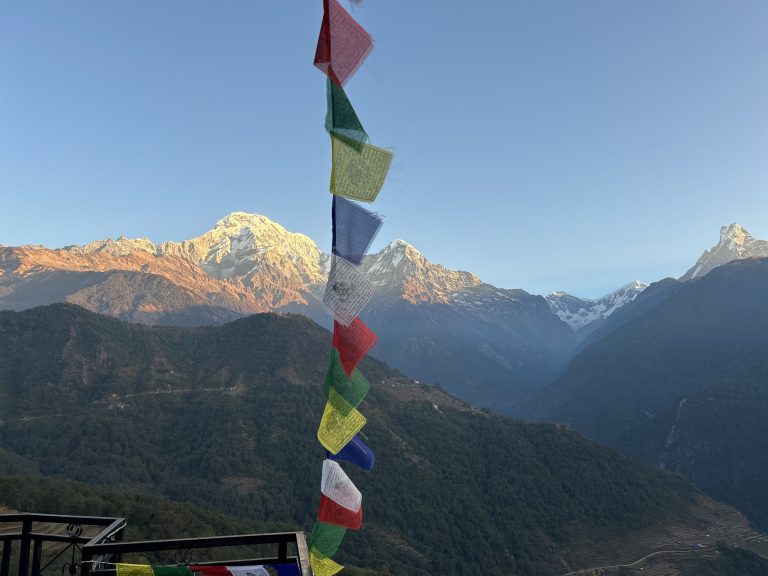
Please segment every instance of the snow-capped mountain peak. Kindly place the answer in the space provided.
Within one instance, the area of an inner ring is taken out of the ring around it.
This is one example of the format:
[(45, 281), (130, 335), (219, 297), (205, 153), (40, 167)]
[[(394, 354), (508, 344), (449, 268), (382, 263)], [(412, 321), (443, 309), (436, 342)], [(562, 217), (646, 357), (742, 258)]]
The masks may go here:
[(216, 279), (243, 282), (257, 293), (280, 291), (295, 293), (304, 290), (304, 286), (324, 282), (325, 276), (323, 267), (327, 258), (310, 238), (303, 234), (290, 232), (265, 216), (243, 212), (233, 212), (218, 221), (212, 229), (195, 238), (179, 242), (169, 241), (157, 245), (146, 239), (130, 239), (122, 236), (115, 240), (109, 239), (93, 242), (83, 246), (69, 246), (66, 251), (82, 254), (105, 254), (122, 257), (139, 252), (146, 252), (159, 259), (170, 256), (193, 262), (208, 275)]
[(556, 291), (545, 297), (552, 312), (565, 322), (575, 331), (582, 329), (595, 322), (604, 320), (619, 309), (633, 301), (648, 285), (639, 281), (633, 281), (598, 299), (586, 299), (573, 296), (563, 291)]
[(280, 275), (298, 278), (302, 282), (317, 282), (323, 276), (320, 267), (320, 250), (310, 238), (303, 234), (289, 232), (282, 226), (261, 215), (242, 212), (233, 212), (216, 222), (214, 228), (193, 239), (177, 242), (171, 241), (160, 244), (155, 251), (157, 256), (177, 256), (197, 262), (209, 275), (220, 279), (247, 278), (262, 269), (269, 270)]
[(391, 242), (377, 253), (366, 256), (362, 265), (367, 277), (380, 289), (388, 290), (410, 302), (448, 302), (450, 294), (482, 283), (477, 276), (468, 272), (453, 270), (431, 262), (416, 248), (403, 240), (398, 239)]
[(747, 230), (737, 223), (733, 223), (729, 226), (722, 226), (720, 232), (720, 238), (717, 244), (709, 250), (705, 250), (694, 266), (679, 278), (682, 282), (703, 276), (713, 269), (734, 260), (755, 257), (761, 258), (768, 257), (768, 241), (755, 239)]
[(396, 239), (391, 242), (380, 251), (371, 257), (367, 257), (368, 262), (367, 271), (368, 275), (379, 275), (384, 274), (390, 276), (398, 270), (402, 265), (406, 265), (410, 261), (418, 261), (422, 259), (426, 260), (420, 252), (410, 244), (405, 241), (400, 239)]

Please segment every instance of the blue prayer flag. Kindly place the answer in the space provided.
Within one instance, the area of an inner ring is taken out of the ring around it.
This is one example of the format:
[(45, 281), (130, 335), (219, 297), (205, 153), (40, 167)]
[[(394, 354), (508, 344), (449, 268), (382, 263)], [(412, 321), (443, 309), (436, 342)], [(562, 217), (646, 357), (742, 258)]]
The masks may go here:
[(373, 469), (375, 461), (374, 455), (370, 448), (356, 435), (335, 455), (328, 452), (327, 458), (331, 460), (342, 461), (348, 461), (364, 469), (370, 470)]
[(332, 211), (332, 229), (333, 233), (332, 250), (333, 254), (344, 258), (354, 264), (359, 265), (380, 228), (382, 224), (382, 220), (380, 216), (363, 208), (356, 203), (339, 196), (334, 196)]
[(298, 565), (294, 563), (289, 564), (275, 564), (269, 565), (277, 571), (277, 576), (301, 576)]

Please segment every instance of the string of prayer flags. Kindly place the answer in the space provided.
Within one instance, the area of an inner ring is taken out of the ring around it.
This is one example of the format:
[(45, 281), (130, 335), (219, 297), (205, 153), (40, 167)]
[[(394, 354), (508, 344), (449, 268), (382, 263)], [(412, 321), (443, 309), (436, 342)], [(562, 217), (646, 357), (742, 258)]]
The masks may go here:
[(323, 463), (321, 487), (321, 493), (340, 505), (355, 513), (360, 509), (362, 501), (362, 495), (337, 462), (325, 459)]
[(373, 202), (384, 184), (393, 156), (391, 151), (365, 143), (360, 143), (333, 132), (331, 136), (332, 146), (332, 162), (330, 190), (333, 194), (366, 202)]
[(310, 549), (310, 563), (314, 576), (333, 576), (342, 570), (343, 567), (331, 559), (320, 554), (314, 549)]
[(328, 79), (327, 82), (327, 110), (325, 124), (325, 128), (329, 133), (334, 132), (343, 136), (354, 142), (362, 143), (368, 142), (369, 138), (348, 98), (342, 87)]
[(336, 321), (334, 323), (333, 341), (332, 345), (338, 351), (341, 363), (347, 374), (352, 374), (359, 362), (373, 346), (377, 340), (377, 336), (357, 317), (347, 326)]
[(310, 548), (315, 550), (325, 557), (332, 557), (336, 552), (346, 532), (346, 528), (325, 523), (317, 520), (310, 536)]
[(321, 495), (320, 506), (318, 514), (318, 520), (326, 523), (344, 527), (353, 530), (357, 530), (361, 528), (363, 515), (361, 506), (356, 513), (348, 509), (335, 502), (325, 495)]
[(325, 409), (319, 426), (317, 436), (322, 446), (332, 453), (336, 454), (366, 425), (366, 418), (358, 411), (350, 406), (341, 410), (337, 409), (336, 406), (343, 406), (344, 400), (332, 389), (329, 394), (330, 398), (326, 403)]
[(332, 253), (343, 258), (358, 266), (367, 252), (370, 245), (377, 234), (382, 224), (382, 219), (379, 215), (365, 209), (359, 205), (340, 196), (334, 196), (332, 204)]
[(372, 145), (343, 87), (363, 62), (374, 45), (371, 37), (336, 0), (323, 0), (323, 17), (313, 64), (327, 74), (327, 108), (325, 127), (331, 137), (332, 157), (330, 188), (332, 195), (332, 263), (322, 301), (334, 317), (333, 347), (323, 389), (327, 400), (317, 433), (318, 440), (327, 451), (322, 470), (320, 505), (317, 520), (310, 536), (310, 564), (315, 576), (333, 576), (344, 568), (331, 559), (348, 529), (356, 530), (362, 527), (362, 495), (338, 462), (346, 461), (367, 470), (374, 468), (374, 454), (358, 435), (367, 420), (357, 409), (368, 393), (371, 385), (356, 367), (376, 342), (377, 336), (357, 317), (374, 294), (374, 285), (359, 268), (382, 223), (382, 218), (353, 201), (373, 202), (382, 188), (392, 161), (392, 152)]
[[(194, 574), (197, 576), (272, 576), (266, 568), (271, 567), (277, 572), (278, 576), (300, 576), (298, 569), (298, 565), (294, 563), (288, 564), (256, 565), (228, 566), (191, 565), (187, 571), (188, 574)], [(161, 567), (166, 570), (174, 570), (185, 567), (167, 567)], [(152, 566), (155, 572), (156, 576), (161, 576), (156, 566)], [(166, 576), (173, 576), (173, 572), (166, 572)]]
[[(120, 563), (115, 563), (117, 576), (237, 576), (271, 576), (266, 567), (262, 565), (244, 565), (240, 566), (202, 565), (155, 565)], [(296, 563), (284, 566), (292, 566), (294, 570), (293, 574), (298, 574)], [(289, 572), (285, 572), (284, 576), (289, 576)], [(278, 565), (273, 565), (277, 570)]]
[(314, 60), (314, 65), (327, 74), (329, 78), (341, 86), (353, 75), (369, 54), (373, 47), (373, 41), (371, 37), (336, 0), (323, 0), (324, 13)]
[(347, 461), (356, 465), (361, 468), (369, 470), (373, 469), (375, 462), (374, 454), (368, 446), (356, 435), (335, 455), (328, 452), (327, 459), (338, 461)]
[(115, 567), (117, 576), (272, 576), (267, 568), (273, 568), (279, 576), (300, 576), (299, 566), (294, 562), (285, 564), (224, 566), (220, 565), (155, 565), (120, 563), (116, 563)]
[(335, 348), (332, 348), (330, 365), (326, 377), (324, 388), (324, 392), (327, 399), (331, 401), (330, 392), (332, 388), (345, 401), (343, 404), (335, 406), (339, 412), (346, 415), (352, 409), (357, 407), (362, 401), (368, 393), (370, 387), (369, 383), (359, 370), (355, 370), (352, 375), (348, 375), (341, 364), (339, 353)]
[(375, 290), (372, 283), (353, 265), (342, 258), (334, 257), (323, 299), (324, 303), (333, 314), (336, 320), (345, 325), (349, 325), (370, 300)]

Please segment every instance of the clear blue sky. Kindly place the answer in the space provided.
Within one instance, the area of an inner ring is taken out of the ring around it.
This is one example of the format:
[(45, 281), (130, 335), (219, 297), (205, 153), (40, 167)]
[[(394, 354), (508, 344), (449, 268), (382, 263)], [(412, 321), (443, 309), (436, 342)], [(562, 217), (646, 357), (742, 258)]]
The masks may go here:
[[(352, 12), (378, 44), (346, 89), (374, 144), (395, 149), (395, 162), (375, 208), (387, 217), (375, 249), (396, 237), (408, 240), (433, 261), (478, 273), (486, 282), (541, 293), (561, 288), (581, 296), (597, 296), (635, 278), (648, 281), (682, 273), (718, 238), (719, 226), (737, 221), (759, 237), (768, 238), (768, 4), (763, 0), (531, 0), (443, 1), (367, 0)], [(323, 128), (326, 81), (311, 64), (322, 11), (322, 0), (0, 0), (0, 244), (40, 243), (53, 247), (122, 235), (164, 241), (198, 236), (231, 210), (257, 212), (315, 239), (327, 251), (330, 242), (329, 143)]]

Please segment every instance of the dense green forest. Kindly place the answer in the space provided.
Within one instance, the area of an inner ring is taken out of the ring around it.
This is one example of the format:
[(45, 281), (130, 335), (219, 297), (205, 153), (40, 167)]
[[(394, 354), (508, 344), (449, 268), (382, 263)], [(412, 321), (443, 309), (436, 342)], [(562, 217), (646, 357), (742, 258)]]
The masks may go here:
[[(314, 436), (324, 402), (322, 384), (328, 361), (330, 335), (307, 319), (296, 316), (257, 315), (217, 328), (177, 329), (130, 325), (66, 305), (55, 305), (20, 313), (0, 312), (0, 473), (72, 479), (101, 487), (153, 495), (224, 514), (250, 526), (309, 530), (319, 502), (320, 463), (324, 455)], [(640, 465), (559, 426), (525, 424), (470, 407), (433, 388), (415, 384), (370, 358), (360, 366), (373, 388), (361, 409), (370, 421), (363, 431), (376, 454), (376, 468), (370, 473), (347, 467), (364, 496), (364, 530), (348, 534), (337, 558), (340, 562), (407, 575), (558, 574), (564, 567), (586, 565), (595, 559), (583, 547), (593, 533), (606, 557), (610, 556), (610, 537), (626, 536), (641, 528), (661, 529), (667, 522), (693, 522), (688, 512), (696, 506), (696, 492), (679, 477)], [(99, 505), (97, 493), (91, 514), (128, 512)]]
[[(41, 513), (110, 516), (122, 516), (128, 520), (125, 536), (125, 540), (135, 540), (192, 537), (280, 530), (282, 527), (271, 523), (247, 521), (215, 512), (126, 489), (122, 490), (91, 486), (77, 482), (50, 478), (0, 478), (0, 506), (16, 510), (34, 510)], [(695, 555), (685, 561), (684, 574), (699, 576), (765, 576), (768, 572), (768, 561), (751, 552), (718, 544), (718, 558), (698, 559)], [(345, 566), (345, 576), (391, 576), (395, 573), (383, 562), (378, 568), (363, 568), (352, 565)], [(225, 559), (233, 553), (232, 549), (214, 551), (199, 551), (191, 556), (195, 561)], [(147, 557), (134, 557), (127, 560), (143, 562), (173, 562), (179, 559), (172, 553), (160, 553)], [(253, 549), (237, 549), (243, 557), (254, 554)]]
[(2, 477), (0, 481), (0, 505), (18, 511), (34, 511), (39, 513), (121, 517), (129, 519), (125, 534), (125, 540), (139, 540), (151, 538), (176, 538), (245, 533), (274, 530), (279, 528), (268, 523), (248, 522), (204, 509), (127, 489), (120, 490), (90, 486), (82, 483), (59, 479)]

